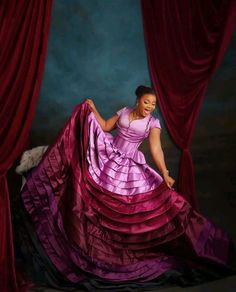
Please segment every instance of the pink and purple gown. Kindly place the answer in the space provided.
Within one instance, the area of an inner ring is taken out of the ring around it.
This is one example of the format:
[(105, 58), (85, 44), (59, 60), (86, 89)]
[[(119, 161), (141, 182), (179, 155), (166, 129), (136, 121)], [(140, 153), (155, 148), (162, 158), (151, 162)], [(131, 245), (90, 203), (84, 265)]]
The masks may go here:
[[(127, 288), (143, 292), (145, 288), (156, 287), (168, 281), (185, 286), (229, 275), (235, 272), (235, 252), (231, 237), (226, 232), (192, 208), (182, 195), (172, 189), (168, 188), (159, 173), (148, 165), (143, 154), (138, 148), (153, 127), (161, 128), (159, 120), (150, 115), (142, 119), (129, 122), (128, 115), (132, 108), (126, 107), (118, 111), (119, 118), (116, 124), (117, 133), (115, 137), (103, 131), (85, 101), (76, 107), (71, 117), (61, 131), (56, 140), (47, 150), (39, 164), (28, 173), (26, 182), (21, 192), (21, 197), (27, 216), (27, 226), (31, 222), (31, 232), (35, 234), (32, 245), (37, 241), (40, 246), (38, 250), (44, 270), (54, 269), (46, 274), (48, 278), (53, 278), (59, 287), (76, 287), (81, 284), (90, 291), (111, 289), (116, 292)], [(38, 249), (34, 247), (34, 254)]]

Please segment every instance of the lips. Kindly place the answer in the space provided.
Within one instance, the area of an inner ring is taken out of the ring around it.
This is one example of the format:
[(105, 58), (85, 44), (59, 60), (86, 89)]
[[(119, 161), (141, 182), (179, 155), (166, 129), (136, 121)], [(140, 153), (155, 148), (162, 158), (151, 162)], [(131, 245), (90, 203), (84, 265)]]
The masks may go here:
[(148, 110), (144, 110), (145, 114), (149, 115), (148, 114), (151, 112)]

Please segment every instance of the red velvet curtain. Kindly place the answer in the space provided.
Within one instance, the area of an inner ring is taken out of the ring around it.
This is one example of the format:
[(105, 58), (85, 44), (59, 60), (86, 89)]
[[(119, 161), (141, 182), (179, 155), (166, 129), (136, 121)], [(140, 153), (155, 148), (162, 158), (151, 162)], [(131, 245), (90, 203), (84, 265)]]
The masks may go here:
[(0, 8), (0, 126), (0, 214), (0, 292), (20, 291), (16, 278), (12, 234), (11, 218), (8, 188), (6, 173), (23, 150), (28, 137), (30, 127), (35, 110), (38, 95), (42, 78), (45, 59), (51, 11), (52, 0), (43, 1), (39, 0), (7, 0), (1, 1)]
[(153, 85), (158, 94), (159, 105), (168, 130), (175, 143), (182, 151), (180, 162), (179, 181), (178, 191), (190, 202), (193, 207), (198, 208), (195, 193), (195, 185), (193, 163), (189, 149), (201, 104), (210, 79), (219, 65), (229, 42), (235, 25), (236, 15), (236, 1), (212, 0), (141, 0), (143, 18), (144, 30), (150, 73)]

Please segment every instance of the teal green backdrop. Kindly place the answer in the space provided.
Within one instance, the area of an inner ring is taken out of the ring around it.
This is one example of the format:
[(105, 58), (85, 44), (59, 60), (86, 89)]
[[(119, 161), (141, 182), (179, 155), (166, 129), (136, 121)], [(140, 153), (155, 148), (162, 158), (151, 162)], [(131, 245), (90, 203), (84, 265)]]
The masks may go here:
[[(36, 113), (31, 131), (31, 138), (32, 146), (36, 146), (51, 143), (71, 113), (75, 105), (87, 97), (92, 98), (101, 114), (106, 118), (114, 114), (116, 110), (126, 105), (133, 105), (135, 101), (134, 89), (140, 84), (150, 85), (143, 31), (140, 4), (139, 0), (54, 0), (52, 19), (44, 77)], [(223, 62), (212, 81), (206, 94), (197, 125), (191, 149), (195, 167), (197, 194), (202, 212), (210, 217), (216, 222), (234, 233), (236, 238), (235, 222), (236, 194), (235, 158), (236, 140), (236, 102), (235, 98), (236, 70), (236, 35), (235, 33), (231, 43), (225, 55)], [(172, 175), (176, 178), (178, 169), (179, 151), (172, 142), (167, 132), (160, 111), (156, 113), (160, 118), (163, 129), (162, 134), (162, 142), (167, 164)], [(152, 164), (146, 143), (142, 147), (148, 161)]]
[(92, 0), (74, 0), (66, 1), (58, 0), (54, 2), (52, 19), (45, 72), (35, 120), (33, 126), (33, 131), (42, 132), (45, 137), (49, 137), (60, 127), (75, 105), (87, 97), (92, 98), (100, 111), (105, 117), (112, 115), (114, 111), (126, 104), (133, 105), (135, 101), (134, 89), (140, 84), (150, 85), (145, 48), (139, 1), (135, 0), (117, 0), (113, 1), (105, 0), (98, 1)]

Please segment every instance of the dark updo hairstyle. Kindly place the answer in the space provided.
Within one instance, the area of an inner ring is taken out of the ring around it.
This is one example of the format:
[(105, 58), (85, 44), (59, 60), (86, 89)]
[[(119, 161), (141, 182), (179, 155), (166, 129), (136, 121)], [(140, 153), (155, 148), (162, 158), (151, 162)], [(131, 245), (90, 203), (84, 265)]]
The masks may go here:
[(137, 87), (135, 91), (135, 92), (137, 99), (139, 99), (145, 94), (154, 94), (154, 95), (156, 94), (154, 90), (155, 89), (150, 88), (152, 87), (143, 86), (145, 85), (141, 85)]

